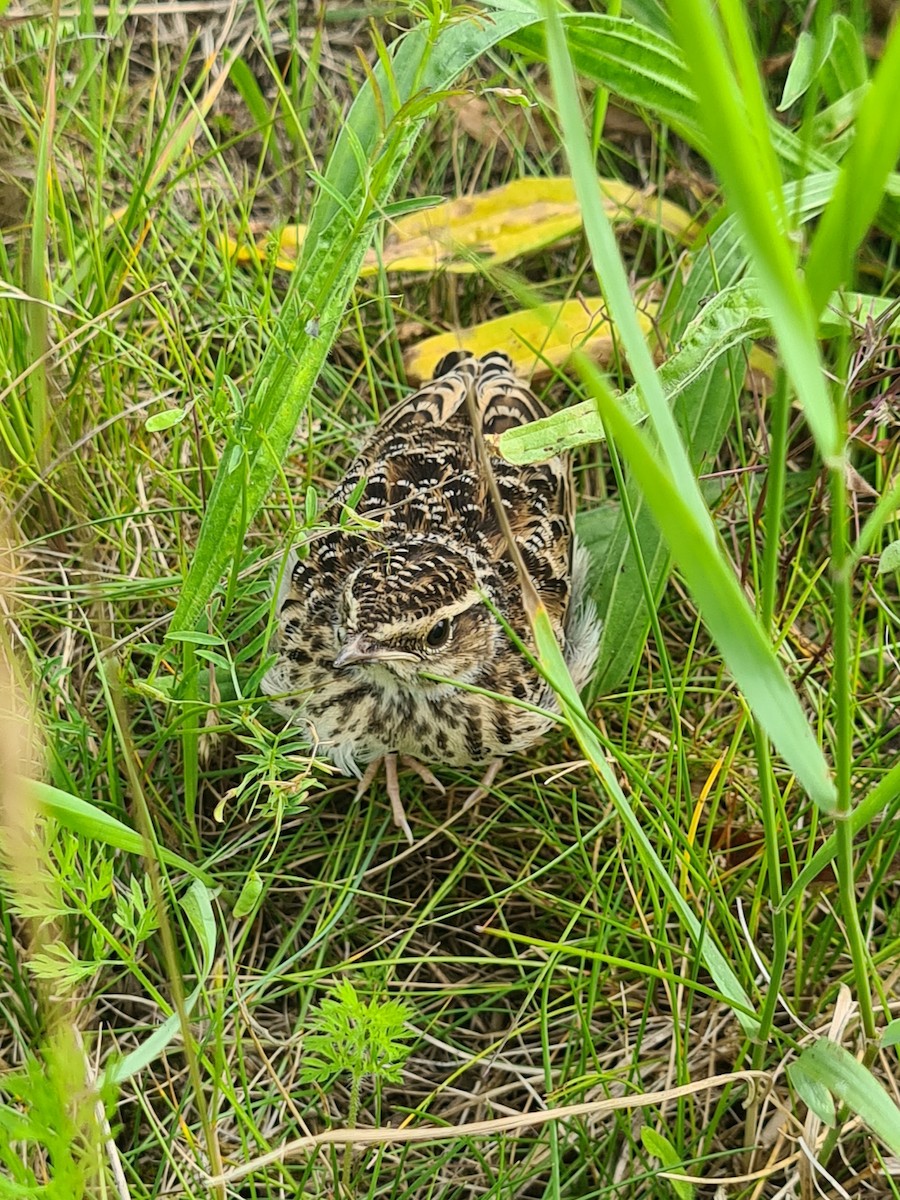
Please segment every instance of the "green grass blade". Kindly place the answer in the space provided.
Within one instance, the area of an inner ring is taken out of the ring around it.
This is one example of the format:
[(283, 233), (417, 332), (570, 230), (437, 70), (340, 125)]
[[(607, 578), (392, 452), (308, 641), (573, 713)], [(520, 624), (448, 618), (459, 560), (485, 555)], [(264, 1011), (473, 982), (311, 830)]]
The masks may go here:
[(606, 424), (630, 465), (728, 667), (764, 729), (809, 795), (827, 812), (834, 810), (835, 794), (828, 767), (796, 695), (785, 676), (768, 641), (750, 609), (737, 578), (688, 505), (670, 471), (660, 461), (645, 436), (633, 426), (591, 362), (580, 359), (582, 376), (596, 394)]
[(806, 265), (806, 279), (815, 312), (822, 309), (832, 292), (848, 281), (856, 252), (881, 203), (886, 182), (900, 155), (900, 24), (895, 22), (873, 81), (864, 97), (856, 119), (854, 140), (843, 162), (836, 189), (817, 229)]
[[(852, 811), (849, 820), (852, 833), (857, 836), (887, 808), (895, 810), (900, 799), (900, 763), (896, 763), (879, 782)], [(832, 833), (812, 857), (782, 898), (781, 908), (788, 910), (797, 903), (807, 888), (815, 882), (817, 876), (834, 860), (838, 851), (836, 834)]]
[(754, 1037), (759, 1027), (751, 1002), (731, 967), (706, 928), (702, 926), (663, 864), (607, 762), (606, 755), (571, 679), (562, 654), (545, 611), (540, 608), (534, 620), (534, 633), (541, 667), (557, 692), (571, 729), (593, 770), (602, 781), (615, 805), (619, 816), (635, 843), (642, 861), (651, 877), (655, 880), (690, 935), (722, 995), (729, 1001), (747, 1036)]
[[(63, 826), (85, 838), (97, 841), (130, 854), (145, 855), (148, 847), (140, 834), (114, 817), (88, 802), (41, 781), (29, 780), (28, 785), (43, 811)], [(164, 847), (160, 847), (161, 859), (167, 865), (184, 872), (198, 880), (206, 878), (206, 874), (182, 857)]]
[(573, 179), (583, 216), (585, 231), (603, 294), (626, 356), (671, 472), (701, 527), (706, 517), (705, 535), (712, 544), (714, 533), (698, 490), (692, 469), (635, 312), (633, 300), (612, 227), (601, 202), (593, 158), (579, 101), (577, 86), (566, 44), (563, 28), (555, 4), (545, 0), (548, 61)]
[[(709, 0), (673, 0), (673, 23), (700, 99), (699, 116), (706, 134), (707, 155), (723, 182), (725, 193), (739, 220), (752, 260), (753, 268), (789, 376), (801, 401), (819, 450), (829, 464), (839, 460), (843, 449), (816, 339), (815, 309), (797, 269), (797, 258), (782, 206), (783, 187), (768, 129), (758, 116), (763, 99), (754, 61), (735, 77)], [(738, 30), (743, 18), (734, 17), (730, 29), (733, 50), (742, 48)]]

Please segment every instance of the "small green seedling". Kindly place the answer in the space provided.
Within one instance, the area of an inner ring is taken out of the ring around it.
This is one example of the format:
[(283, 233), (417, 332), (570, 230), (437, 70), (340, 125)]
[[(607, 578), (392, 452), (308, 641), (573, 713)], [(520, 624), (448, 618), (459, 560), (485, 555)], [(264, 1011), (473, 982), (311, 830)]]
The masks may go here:
[[(344, 1071), (350, 1074), (351, 1086), (348, 1125), (354, 1128), (358, 1115), (362, 1083), (366, 1080), (395, 1083), (402, 1080), (402, 1068), (412, 1048), (403, 1043), (413, 1035), (405, 1026), (412, 1016), (412, 1009), (402, 1001), (364, 999), (347, 978), (335, 984), (333, 997), (324, 998), (310, 1016), (307, 1034), (303, 1041), (304, 1058), (299, 1077), (301, 1082), (327, 1084)], [(349, 1192), (351, 1147), (348, 1143), (344, 1152), (342, 1178), (345, 1192)]]

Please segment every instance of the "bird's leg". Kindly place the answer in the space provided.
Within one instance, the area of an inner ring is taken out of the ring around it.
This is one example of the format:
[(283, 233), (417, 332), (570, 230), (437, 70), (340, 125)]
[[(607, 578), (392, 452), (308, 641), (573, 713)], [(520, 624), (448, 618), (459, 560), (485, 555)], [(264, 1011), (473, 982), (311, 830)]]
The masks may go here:
[(386, 790), (391, 803), (392, 812), (395, 824), (402, 830), (411, 846), (415, 842), (400, 797), (397, 768), (397, 753), (391, 753), (384, 756), (386, 783)]
[[(390, 802), (395, 824), (402, 830), (411, 846), (414, 840), (400, 797), (397, 767), (398, 757), (397, 753), (390, 753), (374, 760), (368, 764), (356, 790), (355, 799), (359, 801), (374, 781), (383, 762), (385, 767), (386, 789)], [(398, 758), (402, 764), (415, 772), (427, 785), (432, 786), (442, 795), (446, 793), (446, 788), (425, 765), (411, 756), (402, 755)], [(481, 790), (476, 798), (487, 793)], [(486, 777), (488, 785), (493, 776)]]
[(359, 801), (368, 790), (377, 775), (382, 762), (382, 758), (376, 758), (369, 763), (360, 781), (355, 794), (355, 801)]
[(418, 760), (411, 756), (405, 755), (400, 755), (400, 761), (403, 765), (412, 770), (428, 785), (433, 787), (442, 795), (446, 794), (446, 789), (429, 768)]
[(496, 758), (489, 763), (478, 785), (465, 800), (462, 807), (463, 811), (471, 807), (487, 796), (490, 787), (497, 775), (502, 764), (502, 758)]

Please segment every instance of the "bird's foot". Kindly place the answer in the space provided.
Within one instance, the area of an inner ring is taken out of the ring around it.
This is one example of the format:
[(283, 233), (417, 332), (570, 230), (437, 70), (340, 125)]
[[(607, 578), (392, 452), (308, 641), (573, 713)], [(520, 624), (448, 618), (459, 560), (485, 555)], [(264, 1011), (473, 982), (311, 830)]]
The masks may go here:
[(400, 761), (403, 765), (412, 770), (427, 784), (435, 788), (441, 796), (446, 793), (446, 788), (428, 767), (413, 757), (408, 755), (400, 755)]
[[(395, 752), (373, 760), (367, 767), (356, 790), (356, 800), (360, 799), (368, 790), (378, 773), (380, 766), (384, 762), (385, 772), (385, 783), (395, 825), (401, 829), (410, 845), (415, 843), (400, 796), (397, 766), (398, 756)], [(427, 783), (434, 786), (443, 794), (445, 789), (428, 768), (409, 756), (400, 756), (402, 764), (414, 770)]]
[(478, 785), (469, 795), (463, 803), (462, 812), (472, 807), (488, 795), (489, 789), (498, 773), (503, 761), (500, 757), (489, 763)]
[[(415, 773), (429, 786), (433, 787), (441, 795), (446, 794), (446, 788), (428, 767), (412, 756), (390, 753), (374, 760), (368, 765), (358, 785), (355, 797), (357, 801), (369, 790), (383, 762), (385, 769), (385, 784), (395, 825), (401, 829), (410, 845), (414, 845), (414, 839), (400, 796), (398, 773), (398, 762)], [(473, 806), (486, 796), (502, 764), (502, 759), (498, 758), (489, 763), (478, 785), (466, 799), (462, 807), (463, 811)]]

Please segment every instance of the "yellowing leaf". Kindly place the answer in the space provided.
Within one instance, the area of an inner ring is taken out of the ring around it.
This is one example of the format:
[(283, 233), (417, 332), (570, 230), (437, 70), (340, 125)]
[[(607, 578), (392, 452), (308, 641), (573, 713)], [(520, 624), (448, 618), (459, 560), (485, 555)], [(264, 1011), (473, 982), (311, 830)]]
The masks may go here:
[[(581, 225), (581, 212), (570, 177), (526, 177), (470, 197), (464, 197), (396, 220), (384, 245), (382, 259), (386, 270), (429, 271), (442, 268), (457, 273), (477, 272), (480, 259), (494, 266), (533, 252), (574, 233)], [(615, 180), (599, 179), (605, 209), (612, 220), (620, 222), (639, 221), (658, 225), (679, 238), (689, 239), (696, 232), (692, 218), (683, 208)], [(370, 252), (364, 270), (378, 268), (375, 256)]]
[[(257, 260), (266, 261), (271, 255), (273, 241), (267, 231), (254, 242), (241, 241), (233, 237), (226, 235), (220, 239), (220, 248), (226, 256), (239, 263), (245, 263)], [(279, 235), (275, 257), (275, 266), (280, 269), (290, 271), (295, 268), (298, 251), (306, 234), (307, 226), (300, 223), (284, 226)]]
[[(574, 349), (580, 349), (601, 363), (608, 363), (614, 354), (614, 340), (602, 297), (585, 297), (516, 312), (474, 326), (424, 339), (405, 354), (407, 376), (413, 382), (431, 378), (438, 360), (451, 350), (462, 349), (481, 355), (493, 350), (504, 350), (511, 358), (518, 372), (525, 377), (544, 374), (567, 361)], [(637, 314), (645, 334), (650, 334), (656, 305), (649, 305)]]
[[(463, 197), (401, 217), (391, 223), (379, 257), (374, 250), (366, 255), (361, 274), (370, 276), (383, 267), (386, 271), (476, 273), (482, 265), (498, 265), (536, 251), (574, 234), (581, 226), (581, 212), (570, 177), (526, 177), (473, 196)], [(600, 178), (599, 183), (606, 211), (612, 220), (621, 223), (639, 222), (658, 226), (682, 241), (690, 241), (699, 230), (692, 217), (681, 207), (616, 180)], [(280, 269), (292, 270), (306, 230), (304, 225), (290, 225), (281, 230), (275, 262)], [(226, 250), (240, 261), (266, 258), (271, 253), (269, 239), (263, 236), (252, 246), (238, 244), (226, 238)]]
[[(472, 196), (460, 198), (396, 220), (386, 237), (382, 253), (385, 269), (426, 272), (444, 269), (457, 273), (474, 273), (481, 260), (490, 265), (505, 263), (515, 257), (528, 254), (571, 235), (581, 226), (581, 215), (569, 179), (527, 178)], [(377, 269), (377, 260), (371, 251), (364, 268)]]

